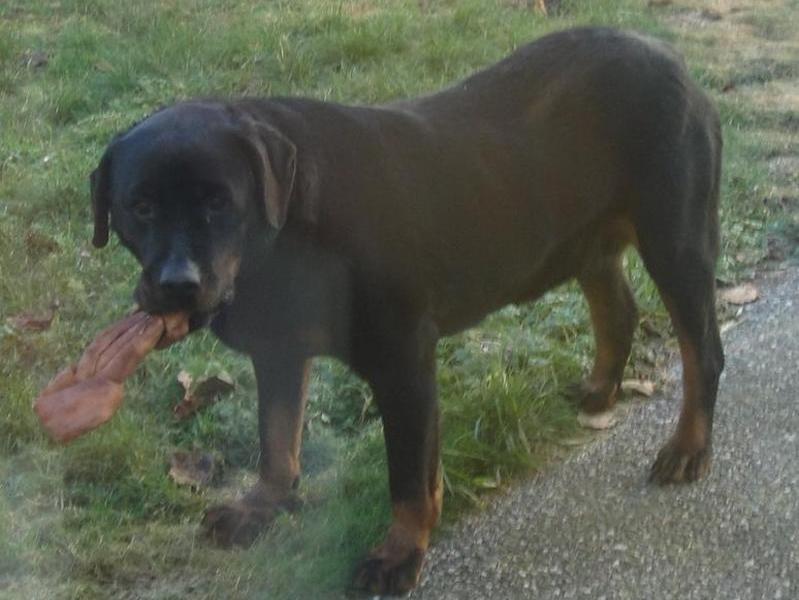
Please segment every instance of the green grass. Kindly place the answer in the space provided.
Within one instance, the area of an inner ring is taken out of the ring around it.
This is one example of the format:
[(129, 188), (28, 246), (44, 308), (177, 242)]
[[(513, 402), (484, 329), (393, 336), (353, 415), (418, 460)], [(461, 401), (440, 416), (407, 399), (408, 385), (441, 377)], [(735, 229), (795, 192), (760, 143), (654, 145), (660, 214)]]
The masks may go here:
[[(548, 31), (588, 23), (629, 27), (678, 40), (634, 0), (564, 1), (561, 14), (547, 19), (510, 1), (435, 0), (422, 6), (415, 0), (305, 0), (262, 2), (64, 0), (58, 3), (6, 0), (0, 7), (0, 361), (0, 598), (107, 598), (132, 588), (140, 598), (323, 597), (342, 593), (355, 560), (379, 540), (389, 515), (382, 437), (367, 387), (332, 361), (321, 361), (315, 370), (303, 449), (305, 510), (284, 518), (250, 551), (221, 552), (198, 541), (195, 529), (205, 506), (230, 495), (253, 478), (257, 457), (255, 385), (249, 365), (204, 333), (151, 357), (126, 388), (126, 405), (110, 424), (64, 449), (49, 445), (30, 411), (31, 400), (54, 372), (79, 354), (92, 334), (127, 310), (137, 270), (134, 262), (115, 241), (103, 253), (92, 250), (87, 178), (111, 135), (165, 103), (192, 96), (295, 94), (358, 103), (377, 102), (435, 90)], [(566, 390), (590, 367), (591, 338), (586, 309), (575, 285), (555, 290), (533, 306), (508, 307), (472, 330), (440, 343), (439, 378), (444, 430), (445, 522), (481, 504), (486, 493), (544, 464), (577, 427)], [(791, 125), (789, 112), (757, 110), (721, 97), (721, 75), (695, 56), (693, 71), (720, 98), (726, 137), (721, 276), (729, 280), (746, 273), (765, 255), (769, 231), (796, 232), (792, 219), (760, 201), (768, 193), (764, 163), (774, 143), (768, 132)], [(174, 422), (170, 407), (180, 398), (175, 376), (182, 367), (199, 374), (225, 368), (237, 382), (236, 392), (191, 420)], [(173, 485), (166, 475), (169, 451), (196, 447), (216, 451), (225, 463), (224, 485), (197, 493)], [(667, 333), (665, 313), (638, 260), (631, 255), (628, 268), (645, 320)], [(42, 312), (58, 303), (52, 328), (42, 333), (17, 332), (4, 319), (23, 311)], [(640, 333), (630, 372), (645, 369), (650, 342)], [(47, 53), (47, 65), (31, 68), (24, 59), (35, 51)], [(752, 63), (746, 78), (766, 78), (770, 65)]]

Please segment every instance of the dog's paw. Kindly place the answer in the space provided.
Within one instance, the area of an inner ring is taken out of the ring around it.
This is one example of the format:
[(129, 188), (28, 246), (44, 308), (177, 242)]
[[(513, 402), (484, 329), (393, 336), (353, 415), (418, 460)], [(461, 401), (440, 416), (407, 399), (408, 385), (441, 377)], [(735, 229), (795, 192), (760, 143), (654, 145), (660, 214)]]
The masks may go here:
[(241, 499), (209, 508), (205, 513), (202, 523), (203, 532), (206, 537), (218, 546), (225, 547), (241, 546), (246, 547), (252, 545), (261, 533), (266, 530), (280, 512), (294, 512), (302, 506), (302, 500), (294, 493), (289, 494), (278, 500), (266, 493), (262, 485), (258, 485)]
[(571, 386), (570, 394), (581, 413), (594, 415), (612, 411), (616, 402), (618, 391), (618, 385), (610, 383), (599, 384), (593, 383), (589, 380), (585, 380), (578, 384)]
[(369, 554), (359, 565), (356, 570), (352, 585), (355, 590), (377, 595), (400, 595), (406, 593), (415, 587), (419, 579), (424, 560), (425, 551), (420, 548), (413, 548), (400, 552), (395, 549), (392, 551), (388, 549), (389, 544), (385, 544)]
[(227, 548), (235, 546), (247, 547), (253, 544), (260, 534), (271, 524), (278, 512), (276, 508), (270, 506), (257, 508), (240, 501), (210, 507), (205, 513), (202, 523), (204, 536), (220, 547)]
[(657, 484), (680, 483), (686, 483), (696, 481), (706, 476), (710, 470), (712, 459), (712, 452), (709, 445), (698, 450), (688, 450), (680, 443), (679, 439), (671, 439), (659, 452), (650, 472), (649, 481)]

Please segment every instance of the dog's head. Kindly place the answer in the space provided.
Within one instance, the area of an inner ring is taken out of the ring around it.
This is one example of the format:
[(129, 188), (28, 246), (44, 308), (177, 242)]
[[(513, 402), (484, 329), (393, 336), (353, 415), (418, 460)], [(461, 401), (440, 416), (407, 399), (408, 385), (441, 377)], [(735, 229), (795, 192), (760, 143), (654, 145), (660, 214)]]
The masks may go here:
[(201, 319), (212, 314), (231, 297), (246, 243), (255, 236), (273, 237), (285, 224), (294, 185), (296, 166), (296, 147), (279, 132), (221, 103), (181, 103), (153, 114), (112, 141), (91, 177), (94, 224), (93, 244), (100, 248), (108, 242), (109, 225), (141, 264), (142, 274), (134, 296), (143, 310), (158, 314), (182, 309)]

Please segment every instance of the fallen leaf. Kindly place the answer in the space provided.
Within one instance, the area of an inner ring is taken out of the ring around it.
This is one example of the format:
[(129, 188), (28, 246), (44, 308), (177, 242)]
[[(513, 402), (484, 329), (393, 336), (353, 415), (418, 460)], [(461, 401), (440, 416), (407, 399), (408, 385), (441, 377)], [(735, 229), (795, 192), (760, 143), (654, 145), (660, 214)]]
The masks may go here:
[(192, 384), (193, 378), (190, 373), (182, 369), (177, 376), (177, 380), (184, 389), (184, 395), (188, 394)]
[(617, 421), (615, 415), (615, 411), (612, 409), (601, 413), (593, 414), (588, 414), (581, 411), (578, 413), (577, 418), (578, 424), (582, 427), (595, 430), (606, 430), (616, 425)]
[(57, 251), (59, 249), (59, 245), (55, 240), (41, 232), (33, 230), (29, 230), (25, 235), (24, 239), (27, 253), (32, 258), (39, 258)]
[(54, 310), (50, 310), (42, 315), (37, 315), (30, 313), (23, 313), (7, 318), (7, 322), (16, 329), (24, 331), (39, 332), (47, 330), (51, 325), (55, 314)]
[(177, 485), (185, 485), (194, 488), (204, 487), (210, 484), (216, 474), (218, 462), (213, 454), (195, 450), (190, 452), (184, 451), (176, 451), (169, 457), (170, 467), (168, 475)]
[(655, 386), (653, 382), (648, 380), (632, 379), (622, 381), (621, 385), (621, 389), (626, 392), (630, 392), (647, 397), (651, 397), (655, 390)]
[[(581, 437), (574, 437), (562, 439), (557, 441), (556, 443), (562, 446), (567, 447), (572, 447), (581, 446), (593, 440), (590, 436), (583, 436)], [(579, 414), (578, 417), (579, 420)]]
[(189, 417), (206, 406), (216, 402), (220, 395), (233, 391), (235, 386), (230, 375), (223, 371), (215, 375), (201, 378), (194, 382), (192, 376), (186, 371), (182, 369), (177, 378), (184, 390), (184, 397), (173, 409), (174, 416), (181, 420)]
[(719, 295), (720, 299), (730, 304), (740, 305), (755, 302), (759, 297), (759, 290), (752, 284), (746, 283), (737, 286), (723, 289), (719, 291)]

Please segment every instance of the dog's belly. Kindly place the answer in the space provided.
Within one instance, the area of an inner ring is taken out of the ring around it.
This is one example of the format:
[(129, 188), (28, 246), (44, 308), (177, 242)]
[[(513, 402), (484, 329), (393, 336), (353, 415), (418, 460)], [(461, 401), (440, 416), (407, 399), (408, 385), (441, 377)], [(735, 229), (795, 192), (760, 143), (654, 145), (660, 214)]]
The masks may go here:
[(437, 285), (431, 287), (430, 297), (433, 317), (442, 335), (450, 335), (474, 325), (491, 313), (509, 304), (517, 304), (534, 301), (546, 292), (575, 277), (593, 260), (637, 242), (634, 229), (627, 215), (618, 213), (611, 215), (598, 217), (568, 235), (557, 238), (540, 239), (529, 246), (537, 251), (529, 254), (509, 254), (493, 264), (485, 263), (479, 273), (468, 269), (468, 264), (462, 265), (462, 269), (453, 268), (447, 276), (441, 277)]
[(526, 302), (534, 300), (550, 289), (573, 277), (579, 268), (584, 250), (584, 243), (571, 239), (554, 247), (544, 256), (532, 257), (525, 263), (515, 258), (511, 261), (499, 261), (493, 269), (476, 272), (467, 270), (455, 271), (438, 281), (431, 293), (431, 306), (434, 319), (442, 335), (449, 335), (474, 325), (491, 313), (509, 304)]

